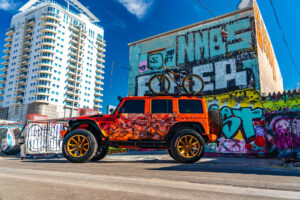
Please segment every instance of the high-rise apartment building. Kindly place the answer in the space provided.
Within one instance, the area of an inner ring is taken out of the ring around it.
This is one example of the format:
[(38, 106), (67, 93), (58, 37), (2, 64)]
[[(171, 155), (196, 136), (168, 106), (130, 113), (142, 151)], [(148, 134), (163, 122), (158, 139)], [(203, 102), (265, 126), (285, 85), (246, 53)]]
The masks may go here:
[(96, 23), (100, 22), (89, 10), (76, 0), (67, 0), (64, 5), (54, 1), (36, 0), (31, 0), (21, 8), (19, 13), (13, 16), (10, 27), (7, 31), (5, 41), (6, 41), (2, 66), (0, 75), (2, 78), (0, 88), (0, 118), (11, 120), (24, 120), (28, 114), (38, 113), (48, 115), (49, 118), (59, 118), (73, 116), (77, 116), (77, 108), (92, 108), (100, 110), (102, 106), (104, 70), (104, 54), (106, 45), (104, 39), (104, 29)]

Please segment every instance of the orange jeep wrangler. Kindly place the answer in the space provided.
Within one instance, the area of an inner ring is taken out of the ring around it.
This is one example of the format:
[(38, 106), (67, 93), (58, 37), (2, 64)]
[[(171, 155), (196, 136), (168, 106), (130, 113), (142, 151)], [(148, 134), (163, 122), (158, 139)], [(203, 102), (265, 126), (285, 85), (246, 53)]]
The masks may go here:
[(69, 131), (62, 132), (63, 142), (63, 154), (70, 162), (86, 162), (90, 160), (96, 161), (105, 157), (108, 152), (108, 147), (131, 148), (168, 149), (170, 156), (179, 162), (188, 163), (192, 163), (198, 161), (204, 153), (205, 149), (205, 143), (209, 141), (215, 141), (220, 133), (221, 119), (220, 115), (218, 111), (211, 111), (209, 118), (206, 105), (204, 98), (200, 96), (142, 96), (140, 97), (131, 97), (119, 98), (120, 103), (115, 111), (112, 115), (99, 115), (79, 117), (74, 120), (69, 121)]

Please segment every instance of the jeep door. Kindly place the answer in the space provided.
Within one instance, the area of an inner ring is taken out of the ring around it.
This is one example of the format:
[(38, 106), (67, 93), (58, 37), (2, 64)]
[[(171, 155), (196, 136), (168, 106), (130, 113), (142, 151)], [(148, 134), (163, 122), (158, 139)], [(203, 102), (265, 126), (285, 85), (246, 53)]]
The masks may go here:
[(123, 104), (119, 107), (114, 129), (110, 134), (108, 138), (112, 141), (118, 141), (139, 140), (146, 139), (147, 137), (148, 128), (150, 119), (150, 116), (145, 114), (146, 106), (145, 107), (146, 101), (147, 100), (142, 100), (136, 99), (138, 100), (133, 100), (127, 99), (129, 100), (124, 100)]
[(174, 123), (174, 119), (175, 115), (173, 111), (173, 101), (169, 99), (152, 99), (151, 102), (151, 118), (149, 130), (149, 139), (158, 140), (164, 140), (164, 136), (168, 133), (171, 127)]

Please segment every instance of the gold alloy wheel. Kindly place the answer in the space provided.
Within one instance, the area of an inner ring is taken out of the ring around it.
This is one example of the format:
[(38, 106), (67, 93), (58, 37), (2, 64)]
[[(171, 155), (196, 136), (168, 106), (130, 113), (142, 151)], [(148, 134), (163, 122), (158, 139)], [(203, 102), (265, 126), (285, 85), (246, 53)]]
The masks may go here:
[(184, 135), (178, 140), (177, 145), (177, 149), (180, 155), (186, 158), (192, 158), (196, 156), (199, 153), (200, 149), (200, 144), (197, 138), (191, 135)]
[(87, 137), (83, 135), (74, 135), (74, 136), (70, 138), (67, 144), (67, 149), (69, 154), (74, 157), (80, 157), (84, 156), (87, 152), (89, 148), (89, 142)]

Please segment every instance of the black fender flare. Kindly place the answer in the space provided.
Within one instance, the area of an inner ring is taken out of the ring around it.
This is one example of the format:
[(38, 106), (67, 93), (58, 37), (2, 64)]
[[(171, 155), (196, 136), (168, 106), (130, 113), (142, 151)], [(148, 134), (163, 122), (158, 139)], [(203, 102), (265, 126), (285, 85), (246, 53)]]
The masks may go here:
[(176, 123), (172, 126), (170, 130), (165, 137), (166, 140), (170, 141), (175, 132), (180, 129), (184, 127), (190, 127), (194, 129), (202, 135), (205, 139), (206, 141), (206, 136), (205, 134), (206, 132), (203, 126), (200, 122), (180, 122)]
[(91, 129), (92, 134), (94, 134), (97, 139), (100, 135), (101, 138), (105, 138), (105, 137), (97, 123), (93, 120), (87, 119), (78, 119), (76, 120), (72, 120), (68, 122), (69, 124), (70, 130), (67, 134), (71, 131), (76, 129), (80, 126), (84, 124), (87, 124), (89, 128), (90, 129)]

